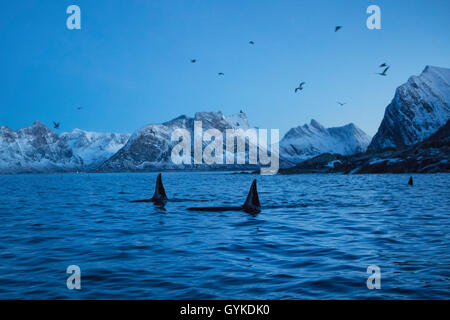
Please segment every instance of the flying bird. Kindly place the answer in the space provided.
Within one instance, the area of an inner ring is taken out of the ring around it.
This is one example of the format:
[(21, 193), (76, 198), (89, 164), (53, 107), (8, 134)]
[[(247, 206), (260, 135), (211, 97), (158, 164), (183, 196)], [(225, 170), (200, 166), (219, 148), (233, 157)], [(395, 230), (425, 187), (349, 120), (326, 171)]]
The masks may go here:
[(340, 106), (344, 106), (346, 103), (344, 102), (337, 102)]
[(300, 91), (303, 90), (303, 86), (305, 83), (306, 82), (301, 82), (299, 86), (300, 87), (295, 88), (295, 93), (300, 90)]
[(249, 41), (249, 44), (254, 45), (254, 41)]
[(191, 63), (196, 63), (198, 61), (195, 59), (191, 59)]
[(217, 74), (220, 76), (224, 76), (224, 73), (220, 72)]
[(60, 125), (59, 121), (58, 123), (54, 121), (53, 120), (54, 129), (59, 129)]
[(385, 63), (383, 63), (378, 67), (382, 68), (387, 67), (387, 64)]
[(390, 67), (391, 66), (387, 66), (383, 71), (384, 72), (378, 73), (376, 73), (382, 76), (387, 76), (386, 72), (387, 72)]
[(342, 27), (343, 26), (336, 26), (335, 28), (335, 32), (339, 31)]

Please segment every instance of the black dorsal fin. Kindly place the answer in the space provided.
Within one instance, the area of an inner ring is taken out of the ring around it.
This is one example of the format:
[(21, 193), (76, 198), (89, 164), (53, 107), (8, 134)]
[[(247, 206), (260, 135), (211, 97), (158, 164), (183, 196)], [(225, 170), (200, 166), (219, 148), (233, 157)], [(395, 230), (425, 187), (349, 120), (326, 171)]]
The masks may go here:
[(157, 177), (155, 188), (155, 191), (153, 196), (152, 199), (155, 203), (162, 203), (168, 200), (168, 199), (165, 192), (164, 185), (163, 187), (161, 172)]
[(414, 177), (410, 176), (408, 183), (410, 186), (413, 186), (413, 178)]
[(257, 189), (257, 185), (256, 178), (252, 183), (251, 187), (246, 200), (242, 207), (244, 211), (248, 213), (255, 214), (261, 212), (261, 208), (258, 194)]

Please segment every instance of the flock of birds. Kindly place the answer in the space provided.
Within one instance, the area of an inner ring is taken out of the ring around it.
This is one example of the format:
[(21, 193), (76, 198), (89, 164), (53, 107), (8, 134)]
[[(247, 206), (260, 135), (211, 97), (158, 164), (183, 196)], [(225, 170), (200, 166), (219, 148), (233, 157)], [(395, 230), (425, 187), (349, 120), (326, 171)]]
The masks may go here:
[[(378, 67), (380, 68), (384, 68), (382, 72), (375, 73), (381, 76), (387, 76), (387, 71), (388, 71), (390, 67), (387, 63), (383, 63)], [(303, 81), (294, 90), (295, 93), (302, 91), (304, 89), (303, 86), (307, 83)], [(59, 129), (60, 127), (60, 123), (58, 122), (53, 121), (54, 129)], [(335, 26), (335, 31), (333, 32), (337, 32), (343, 28), (343, 26)], [(347, 104), (346, 102), (339, 102), (338, 100), (337, 104), (341, 106), (341, 107)], [(190, 59), (191, 63), (197, 63), (199, 59)], [(223, 76), (226, 75), (222, 72), (218, 72), (218, 76)], [(255, 42), (251, 40), (251, 41), (247, 42), (251, 45), (255, 45)], [(83, 108), (81, 107), (77, 107), (77, 110), (81, 110)]]
[[(386, 64), (388, 63), (383, 63), (378, 67), (380, 68), (384, 68), (383, 72), (375, 73), (381, 76), (387, 76), (387, 73), (386, 73), (389, 69), (391, 67)], [(299, 91), (303, 90), (303, 86), (307, 83), (305, 82), (301, 82), (298, 87), (294, 89), (295, 94), (296, 93)], [(342, 26), (335, 26), (335, 32), (337, 32), (344, 27)], [(341, 106), (341, 107), (348, 103), (344, 102), (339, 102), (338, 100), (337, 104)]]
[[(389, 69), (391, 67), (386, 64), (388, 63), (382, 63), (379, 67), (385, 69), (381, 72), (375, 74), (377, 74), (381, 76), (387, 76), (387, 73), (386, 73)], [(298, 87), (295, 88), (294, 91), (296, 93), (303, 90), (303, 86), (307, 83), (305, 82), (301, 82)], [(338, 31), (343, 28), (343, 26), (335, 26), (335, 32), (339, 32)], [(340, 104), (338, 105), (343, 106), (347, 104), (346, 102), (339, 102), (338, 100), (337, 104)], [(191, 59), (191, 63), (195, 63), (199, 60), (195, 59)], [(253, 45), (256, 43), (253, 41), (249, 41), (250, 46), (251, 45)], [(218, 75), (220, 76), (224, 76), (224, 74), (223, 72), (219, 72)]]

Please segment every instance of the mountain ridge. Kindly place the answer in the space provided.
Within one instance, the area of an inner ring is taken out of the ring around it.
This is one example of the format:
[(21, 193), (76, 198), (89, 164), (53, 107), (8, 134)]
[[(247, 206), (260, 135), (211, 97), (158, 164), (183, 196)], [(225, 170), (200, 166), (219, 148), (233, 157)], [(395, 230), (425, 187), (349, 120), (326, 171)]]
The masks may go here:
[(431, 66), (426, 66), (422, 73), (418, 76), (411, 76), (408, 81), (397, 88), (393, 99), (390, 104), (386, 107), (385, 114), (377, 132), (368, 148), (373, 151), (379, 151), (385, 148), (392, 147), (403, 147), (414, 144), (427, 138), (443, 126), (450, 117), (450, 69)]
[[(39, 173), (76, 171), (89, 170), (93, 169), (107, 158), (120, 147), (120, 140), (127, 139), (127, 135), (92, 132), (76, 129), (69, 133), (68, 132), (57, 134), (48, 127), (36, 119), (31, 126), (27, 126), (14, 131), (6, 126), (0, 126), (0, 173)], [(117, 146), (114, 142), (119, 142)]]
[(379, 152), (369, 151), (362, 154), (358, 154), (350, 156), (344, 156), (336, 154), (325, 153), (300, 163), (294, 167), (280, 170), (280, 174), (322, 173), (366, 174), (369, 173), (427, 173), (450, 172), (450, 119), (439, 129), (431, 136), (411, 146), (407, 146), (401, 149), (391, 148), (387, 148)]
[[(255, 169), (258, 165), (248, 165), (248, 152), (233, 155), (234, 165), (175, 165), (171, 160), (171, 150), (180, 141), (171, 141), (172, 133), (177, 129), (184, 129), (191, 133), (191, 145), (196, 138), (193, 134), (195, 121), (201, 121), (203, 130), (216, 129), (223, 133), (228, 129), (251, 129), (248, 119), (244, 112), (227, 116), (220, 112), (198, 112), (192, 117), (182, 115), (166, 122), (146, 125), (131, 134), (101, 133), (75, 129), (71, 132), (57, 134), (36, 119), (32, 125), (14, 131), (6, 126), (0, 126), (0, 173), (59, 172), (90, 170), (98, 169), (109, 172), (119, 171), (182, 170), (198, 169), (203, 170), (224, 170)], [(394, 98), (386, 108), (385, 115), (377, 133), (372, 139), (353, 123), (338, 127), (326, 128), (313, 118), (309, 123), (290, 129), (281, 140), (279, 145), (280, 167), (292, 166), (314, 158), (321, 154), (339, 154), (343, 157), (349, 157), (356, 154), (370, 157), (383, 151), (410, 150), (406, 148), (426, 140), (447, 123), (450, 116), (450, 69), (430, 66), (426, 66), (421, 75), (410, 77), (407, 82), (397, 88)], [(424, 156), (431, 161), (438, 159), (424, 151)], [(446, 160), (446, 150), (437, 152)], [(245, 164), (236, 164), (236, 159), (245, 160)], [(202, 148), (208, 147), (208, 143), (202, 140)], [(249, 146), (247, 141), (246, 146), (247, 151)]]
[(329, 152), (347, 155), (364, 152), (369, 144), (372, 138), (354, 124), (350, 123), (343, 126), (326, 128), (313, 118), (309, 123), (290, 129), (280, 142), (280, 156), (285, 159), (295, 164), (323, 153)]
[[(98, 168), (101, 171), (144, 171), (161, 170), (204, 169), (202, 170), (215, 169), (254, 169), (258, 166), (252, 165), (224, 165), (216, 164), (212, 165), (202, 164), (196, 165), (192, 160), (190, 164), (174, 164), (171, 159), (171, 150), (179, 141), (171, 141), (172, 133), (177, 129), (185, 129), (190, 133), (192, 145), (194, 138), (194, 121), (201, 121), (203, 131), (210, 129), (216, 129), (223, 133), (228, 129), (239, 129), (246, 130), (250, 128), (247, 116), (242, 112), (228, 116), (219, 111), (217, 112), (196, 112), (193, 118), (183, 115), (179, 116), (173, 119), (160, 124), (148, 124), (134, 132), (125, 146)], [(202, 145), (203, 147), (207, 144), (203, 141)]]

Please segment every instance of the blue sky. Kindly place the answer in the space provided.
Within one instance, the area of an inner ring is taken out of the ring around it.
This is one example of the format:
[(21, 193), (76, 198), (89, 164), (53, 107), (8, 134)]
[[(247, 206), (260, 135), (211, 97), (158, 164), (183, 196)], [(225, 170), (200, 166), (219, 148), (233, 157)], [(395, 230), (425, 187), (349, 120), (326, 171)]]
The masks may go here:
[[(409, 76), (419, 74), (427, 64), (450, 68), (450, 0), (412, 1), (364, 1), (360, 0), (310, 1), (293, 0), (224, 1), (74, 0), (17, 0), (0, 2), (0, 124), (16, 129), (30, 124), (37, 119), (50, 126), (53, 120), (61, 122), (61, 131), (69, 131), (75, 128), (97, 131), (132, 132), (146, 124), (167, 121), (181, 114), (192, 116), (196, 111), (220, 111), (230, 114), (245, 110), (252, 125), (264, 128), (280, 128), (282, 135), (290, 128), (315, 119), (327, 126), (338, 126), (353, 122), (371, 135), (375, 133), (397, 86), (405, 82)], [(369, 30), (366, 26), (366, 9), (372, 3), (381, 7), (382, 30)], [(66, 9), (71, 3), (81, 7), (82, 30), (66, 29)], [(392, 65), (387, 78), (374, 75), (382, 61)], [(300, 94), (293, 93), (301, 80), (307, 82)], [(334, 34), (334, 25), (342, 25), (343, 29)], [(344, 107), (337, 106), (337, 101), (348, 102)], [(198, 59), (197, 63), (191, 65), (190, 58)], [(218, 77), (217, 72), (225, 72), (225, 77)], [(249, 39), (255, 41), (254, 47), (248, 44)]]

